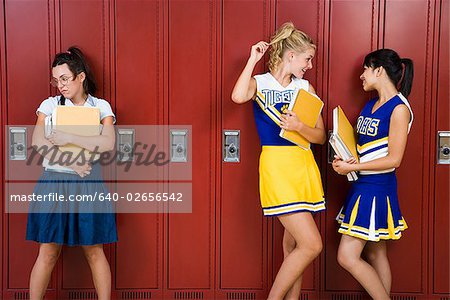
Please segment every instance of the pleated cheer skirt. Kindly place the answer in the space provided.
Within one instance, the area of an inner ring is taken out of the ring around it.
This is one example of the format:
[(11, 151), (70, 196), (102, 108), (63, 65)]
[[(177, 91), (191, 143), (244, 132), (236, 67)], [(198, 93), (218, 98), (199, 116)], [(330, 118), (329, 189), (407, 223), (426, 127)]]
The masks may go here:
[(263, 146), (260, 157), (259, 172), (260, 194), (261, 205), (265, 216), (275, 216), (297, 212), (317, 212), (325, 209), (325, 205), (324, 194), (321, 180), (320, 173), (311, 150), (305, 150), (297, 146)]
[(369, 241), (391, 240), (396, 240), (400, 238), (402, 233), (408, 227), (400, 211), (397, 193), (397, 182), (395, 172), (371, 175), (360, 175), (359, 179), (352, 184), (352, 187), (340, 212), (336, 218), (340, 225), (339, 230), (340, 233), (348, 235)]
[(27, 226), (26, 239), (42, 243), (54, 243), (72, 246), (79, 245), (90, 245), (116, 242), (118, 238), (113, 204), (108, 201), (99, 201), (99, 194), (107, 195), (108, 191), (102, 180), (100, 164), (93, 164), (91, 173), (83, 178), (76, 174), (64, 173), (45, 170), (39, 179), (34, 189), (34, 195), (63, 195), (65, 199), (77, 196), (92, 199), (96, 198), (95, 201), (54, 201), (30, 202)]

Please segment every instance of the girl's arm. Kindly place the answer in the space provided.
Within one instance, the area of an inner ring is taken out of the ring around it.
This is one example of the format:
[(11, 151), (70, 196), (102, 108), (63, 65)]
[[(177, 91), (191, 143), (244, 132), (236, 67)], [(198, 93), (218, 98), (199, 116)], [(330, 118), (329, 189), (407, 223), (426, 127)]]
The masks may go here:
[(256, 94), (256, 80), (252, 76), (253, 70), (257, 63), (263, 56), (269, 46), (269, 44), (263, 41), (262, 41), (252, 46), (250, 56), (244, 69), (238, 79), (233, 89), (231, 97), (232, 101), (236, 103), (241, 104), (253, 99)]
[(49, 136), (48, 139), (53, 145), (62, 146), (68, 144), (74, 144), (90, 151), (95, 151), (99, 153), (110, 151), (114, 149), (115, 141), (115, 133), (113, 123), (113, 116), (109, 116), (104, 118), (101, 122), (103, 126), (101, 134), (97, 136), (83, 136), (72, 134), (65, 133), (60, 131), (56, 131)]
[[(33, 131), (32, 138), (32, 147), (41, 155), (47, 159), (51, 162), (59, 162), (62, 152), (58, 150), (57, 146), (51, 143), (45, 136), (45, 120), (46, 116), (43, 112), (39, 112), (37, 121)], [(89, 172), (91, 170), (91, 166), (86, 162), (81, 161), (77, 161), (77, 163), (73, 163), (69, 165), (65, 166), (70, 168), (78, 173), (82, 177), (86, 176)]]
[(394, 110), (391, 117), (390, 124), (388, 142), (388, 147), (389, 151), (387, 156), (367, 162), (361, 163), (356, 163), (352, 164), (336, 158), (333, 163), (333, 169), (340, 174), (344, 175), (352, 171), (378, 171), (392, 168), (396, 168), (400, 166), (404, 153), (406, 145), (408, 132), (408, 124), (410, 120), (410, 113), (406, 105), (398, 105)]
[[(314, 128), (310, 127), (299, 120), (295, 113), (291, 111), (286, 111), (281, 117), (280, 127), (286, 130), (295, 130), (310, 142), (317, 144), (324, 144), (326, 140), (326, 134), (323, 119), (320, 114), (317, 122)], [(312, 85), (310, 85), (308, 90), (315, 95), (316, 93)]]

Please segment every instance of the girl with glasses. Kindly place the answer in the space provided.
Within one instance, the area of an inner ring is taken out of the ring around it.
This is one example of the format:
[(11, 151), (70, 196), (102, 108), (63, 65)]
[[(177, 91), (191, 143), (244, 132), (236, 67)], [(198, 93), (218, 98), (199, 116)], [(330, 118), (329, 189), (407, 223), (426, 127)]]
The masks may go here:
[[(67, 51), (56, 55), (52, 64), (52, 75), (51, 84), (58, 88), (60, 95), (44, 100), (37, 110), (37, 120), (32, 139), (33, 147), (43, 156), (48, 165), (35, 186), (34, 195), (45, 195), (56, 193), (67, 197), (77, 195), (92, 195), (96, 193), (108, 193), (101, 176), (101, 169), (99, 163), (80, 159), (66, 166), (48, 164), (48, 159), (58, 162), (63, 152), (57, 151), (52, 159), (53, 151), (50, 153), (43, 150), (73, 144), (89, 151), (104, 152), (112, 150), (116, 141), (114, 129), (115, 117), (108, 102), (95, 97), (96, 87), (94, 78), (83, 54), (77, 47), (71, 47)], [(30, 300), (43, 299), (53, 269), (58, 259), (62, 245), (81, 246), (91, 270), (98, 299), (110, 300), (111, 288), (111, 274), (109, 265), (103, 250), (103, 244), (117, 242), (117, 234), (115, 216), (110, 203), (95, 203), (88, 207), (88, 211), (78, 212), (78, 203), (60, 202), (31, 204), (28, 218), (26, 239), (39, 242), (39, 253), (30, 276)], [(83, 136), (56, 131), (47, 136), (44, 131), (45, 119), (52, 114), (58, 105), (96, 107), (100, 110), (99, 124), (103, 125), (99, 136)]]

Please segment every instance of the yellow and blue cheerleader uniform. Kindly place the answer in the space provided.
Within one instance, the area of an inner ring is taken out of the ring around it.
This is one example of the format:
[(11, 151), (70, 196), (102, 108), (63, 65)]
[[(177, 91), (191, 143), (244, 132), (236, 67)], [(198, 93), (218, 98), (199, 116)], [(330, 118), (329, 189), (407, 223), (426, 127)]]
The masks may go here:
[(253, 104), (256, 124), (262, 147), (259, 164), (260, 198), (264, 216), (275, 216), (297, 212), (317, 212), (325, 209), (324, 194), (320, 174), (311, 149), (306, 150), (279, 136), (280, 130), (280, 116), (294, 98), (300, 88), (309, 90), (309, 81), (294, 77), (288, 87), (284, 87), (269, 73), (254, 76), (257, 84), (257, 94)]
[[(338, 232), (369, 241), (392, 240), (400, 239), (402, 230), (407, 229), (407, 225), (400, 211), (397, 193), (397, 181), (394, 168), (378, 171), (359, 171), (359, 179), (353, 183), (350, 191), (342, 208), (337, 217), (340, 227)], [(398, 105), (405, 104), (410, 111), (411, 117), (409, 124), (408, 133), (412, 124), (413, 113), (407, 100), (400, 92), (381, 106), (372, 114), (372, 110), (378, 98), (371, 99), (363, 109), (357, 121), (358, 144), (357, 149), (361, 163), (371, 161), (388, 155), (388, 139), (390, 120), (393, 111)]]

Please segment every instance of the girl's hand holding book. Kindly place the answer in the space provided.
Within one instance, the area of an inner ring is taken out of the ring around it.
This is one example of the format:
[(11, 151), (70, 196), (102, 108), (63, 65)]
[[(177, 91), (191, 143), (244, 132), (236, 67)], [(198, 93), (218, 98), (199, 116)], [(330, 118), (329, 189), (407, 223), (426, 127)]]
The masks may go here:
[(282, 129), (300, 132), (302, 127), (304, 126), (304, 123), (300, 121), (296, 114), (292, 111), (288, 110), (286, 110), (284, 114), (282, 114), (280, 118), (281, 118), (280, 126)]
[(47, 138), (53, 145), (58, 146), (63, 146), (68, 144), (71, 143), (71, 135), (68, 133), (63, 132), (58, 130), (53, 130), (52, 132)]
[(355, 158), (351, 158), (346, 161), (343, 161), (339, 156), (335, 155), (334, 158), (332, 165), (333, 169), (340, 175), (346, 175), (351, 172), (356, 170), (354, 167), (357, 162)]

